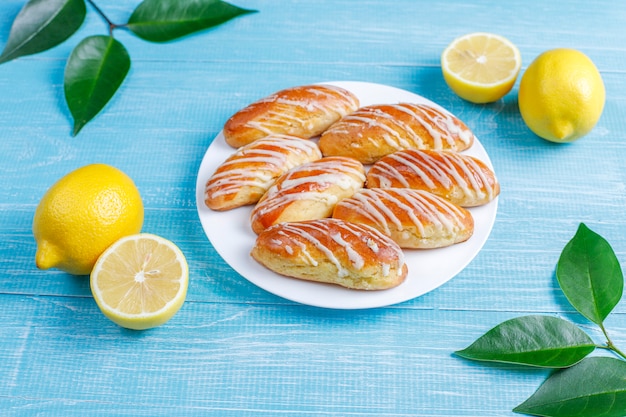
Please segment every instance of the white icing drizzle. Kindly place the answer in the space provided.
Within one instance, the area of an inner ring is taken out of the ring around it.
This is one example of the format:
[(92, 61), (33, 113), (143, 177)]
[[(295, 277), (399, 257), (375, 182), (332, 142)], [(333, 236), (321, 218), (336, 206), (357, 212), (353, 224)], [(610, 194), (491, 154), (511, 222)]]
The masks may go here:
[(325, 192), (334, 186), (339, 186), (342, 190), (355, 191), (363, 186), (365, 178), (363, 166), (357, 161), (349, 158), (339, 157), (327, 157), (300, 166), (293, 169), (280, 178), (275, 184), (270, 187), (260, 202), (256, 205), (251, 214), (253, 222), (256, 217), (265, 215), (270, 212), (277, 210), (281, 211), (292, 202), (306, 200), (321, 202), (333, 206), (338, 202), (338, 197), (333, 192)]
[(329, 236), (345, 250), (349, 260), (355, 269), (359, 270), (363, 268), (365, 262), (362, 256), (342, 237), (340, 233), (334, 233)]
[[(362, 132), (375, 127), (385, 132), (377, 137), (370, 136), (364, 138), (375, 147), (380, 147), (380, 139), (389, 147), (397, 150), (410, 148), (431, 149), (457, 149), (457, 141), (461, 141), (465, 146), (469, 145), (474, 138), (473, 133), (467, 128), (462, 126), (455, 117), (448, 113), (426, 105), (405, 103), (369, 106), (363, 107), (346, 116), (328, 130), (328, 134), (351, 135), (354, 130)], [(390, 108), (404, 113), (409, 116), (408, 121), (403, 121), (389, 113)], [(421, 126), (428, 132), (428, 137), (421, 136), (413, 127), (417, 124)], [(363, 137), (362, 133), (358, 136)]]
[[(403, 230), (403, 213), (418, 230), (420, 235), (424, 236), (426, 227), (433, 226), (449, 235), (464, 228), (463, 222), (466, 217), (466, 211), (444, 199), (422, 190), (414, 190), (403, 188), (384, 189), (378, 188), (360, 190), (351, 198), (342, 200), (341, 205), (358, 212), (368, 219), (386, 234), (390, 234), (390, 224), (395, 225), (396, 230)], [(394, 208), (402, 214), (395, 215)]]
[[(467, 145), (473, 140), (474, 134), (468, 129), (463, 129), (455, 122), (457, 119), (447, 112), (440, 111), (430, 106), (418, 104), (416, 105), (405, 103), (394, 106), (399, 110), (404, 111), (414, 117), (429, 133), (433, 138), (435, 142), (434, 149), (442, 149), (454, 147), (455, 140), (458, 139)], [(444, 146), (444, 140), (448, 146)]]
[[(385, 236), (371, 229), (367, 229), (367, 236), (363, 236), (366, 232), (366, 226), (334, 219), (324, 219), (311, 221), (279, 224), (281, 228), (280, 235), (291, 245), (297, 246), (309, 264), (315, 266), (319, 265), (307, 248), (310, 244), (321, 252), (325, 258), (337, 268), (338, 276), (345, 277), (350, 273), (338, 257), (338, 253), (323, 243), (324, 237), (329, 238), (341, 247), (345, 253), (352, 268), (358, 271), (363, 269), (366, 264), (365, 259), (349, 241), (356, 239), (360, 242), (366, 239), (366, 244), (376, 255), (382, 247), (395, 251), (394, 255), (397, 260), (395, 267), (400, 271), (404, 263), (404, 255), (401, 249)], [(388, 276), (391, 271), (392, 264), (381, 263), (383, 276)]]
[[(458, 189), (468, 198), (484, 201), (490, 201), (496, 196), (495, 180), (476, 158), (449, 151), (436, 151), (406, 150), (393, 153), (376, 162), (370, 171), (369, 175), (378, 180), (381, 188), (386, 188), (395, 186), (410, 187), (409, 175), (415, 175), (421, 180), (427, 189), (432, 190), (442, 187), (447, 190)], [(399, 168), (407, 168), (411, 172), (405, 176), (402, 172), (407, 170)]]
[(302, 253), (312, 266), (318, 266), (318, 261), (314, 259), (312, 255), (308, 251), (306, 242), (310, 243), (324, 255), (326, 259), (332, 263), (337, 269), (339, 277), (344, 277), (349, 274), (348, 270), (344, 267), (333, 251), (325, 245), (309, 231), (307, 230), (308, 228), (319, 231), (321, 230), (324, 236), (328, 233), (328, 229), (320, 229), (320, 227), (315, 224), (299, 225), (297, 226), (293, 223), (283, 223), (284, 227), (284, 231), (295, 234), (305, 242), (296, 239), (292, 241), (300, 248)]
[[(292, 88), (280, 91), (255, 102), (252, 107), (267, 103), (273, 103), (273, 109), (265, 113), (262, 117), (254, 118), (245, 123), (246, 127), (258, 130), (266, 134), (270, 134), (274, 132), (295, 132), (301, 130), (312, 132), (321, 121), (326, 121), (329, 125), (343, 116), (356, 109), (359, 105), (358, 100), (353, 94), (346, 90), (335, 86), (325, 85), (313, 85)], [(300, 94), (302, 98), (291, 98), (293, 93)], [(309, 114), (303, 116), (302, 112)]]
[(266, 191), (273, 183), (276, 178), (291, 169), (303, 163), (318, 159), (322, 156), (316, 143), (308, 140), (275, 135), (266, 137), (240, 148), (223, 163), (218, 168), (206, 184), (205, 193), (205, 198), (218, 198), (225, 195), (238, 193), (244, 186), (260, 188), (260, 192)]
[(376, 242), (372, 239), (368, 239), (367, 241), (367, 245), (374, 253), (378, 253), (380, 249)]
[(360, 105), (358, 98), (354, 94), (347, 90), (343, 88), (333, 85), (325, 84), (319, 86), (323, 88), (314, 88), (310, 90), (315, 94), (329, 95), (328, 90), (332, 90), (335, 95), (339, 95), (343, 101), (347, 102), (351, 108), (356, 109)]
[[(291, 239), (287, 232), (294, 232), (287, 227), (282, 230), (278, 233), (283, 236), (291, 243), (295, 246), (299, 248), (302, 255), (308, 263), (309, 265), (316, 266), (319, 264), (316, 258), (311, 255), (305, 242), (300, 241)], [(284, 246), (291, 248), (290, 244)], [(289, 225), (286, 222), (285, 225)]]

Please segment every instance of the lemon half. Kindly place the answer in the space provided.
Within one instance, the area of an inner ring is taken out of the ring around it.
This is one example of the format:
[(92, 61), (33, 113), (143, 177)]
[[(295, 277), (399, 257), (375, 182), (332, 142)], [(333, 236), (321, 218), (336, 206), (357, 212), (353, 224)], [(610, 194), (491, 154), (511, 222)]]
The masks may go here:
[(521, 56), (517, 47), (506, 38), (495, 34), (478, 32), (465, 35), (454, 40), (443, 52), (441, 56), (441, 62), (444, 79), (450, 88), (460, 97), (474, 103), (486, 103), (493, 102), (501, 98), (509, 92), (515, 83), (521, 67)]
[(173, 242), (154, 234), (142, 233), (122, 238), (109, 247), (99, 258), (94, 267), (90, 277), (91, 291), (98, 306), (104, 315), (117, 324), (123, 327), (136, 330), (149, 329), (163, 324), (172, 318), (179, 310), (185, 301), (188, 285), (188, 265), (185, 257), (181, 251)]

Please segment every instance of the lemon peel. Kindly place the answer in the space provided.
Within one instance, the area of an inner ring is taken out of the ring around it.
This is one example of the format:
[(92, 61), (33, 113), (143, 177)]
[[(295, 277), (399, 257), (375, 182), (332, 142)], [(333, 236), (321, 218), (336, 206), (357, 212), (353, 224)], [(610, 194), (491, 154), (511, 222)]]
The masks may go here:
[(595, 126), (599, 120), (604, 108), (606, 92), (602, 78), (597, 68), (591, 59), (581, 51), (568, 48), (558, 48), (543, 52), (529, 65), (522, 77), (519, 88), (518, 102), (521, 115), (526, 125), (537, 135), (549, 141), (562, 143), (575, 141), (588, 134)]
[(144, 210), (140, 194), (131, 178), (117, 168), (104, 164), (90, 164), (74, 170), (60, 179), (47, 190), (36, 208), (33, 220), (32, 231), (37, 244), (35, 259), (36, 266), (41, 269), (56, 268), (75, 275), (88, 275), (102, 252), (114, 242), (124, 236), (140, 232), (143, 224)]

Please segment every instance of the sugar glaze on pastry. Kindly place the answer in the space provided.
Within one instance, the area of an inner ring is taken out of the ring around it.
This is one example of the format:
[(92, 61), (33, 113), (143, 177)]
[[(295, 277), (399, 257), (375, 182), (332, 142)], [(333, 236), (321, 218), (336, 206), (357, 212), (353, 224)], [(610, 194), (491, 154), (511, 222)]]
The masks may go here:
[(373, 165), (368, 172), (367, 183), (367, 188), (379, 188), (402, 187), (427, 190), (464, 207), (471, 207), (485, 204), (493, 200), (500, 193), (500, 187), (494, 172), (482, 161), (474, 157), (454, 152), (444, 151), (414, 150), (415, 149), (395, 152), (381, 159)]
[(393, 188), (387, 189), (376, 188), (360, 190), (351, 197), (343, 200), (334, 208), (333, 217), (352, 222), (361, 223), (374, 227), (390, 237), (403, 248), (426, 249), (443, 247), (462, 242), (470, 238), (473, 233), (474, 225), (473, 217), (469, 211), (427, 191), (404, 188)]
[(363, 165), (354, 159), (341, 157), (326, 157), (294, 168), (283, 175), (269, 189), (252, 210), (250, 219), (253, 231), (258, 234), (267, 227), (280, 222), (318, 219), (330, 216), (335, 205), (342, 199), (350, 196), (363, 187), (365, 180), (365, 169)]
[(258, 140), (240, 148), (222, 163), (207, 182), (205, 188), (205, 205), (214, 210), (227, 210), (246, 205), (255, 204), (280, 175), (295, 167), (322, 158), (321, 153), (316, 143), (308, 140), (287, 136), (273, 135)]
[(223, 131), (226, 142), (233, 147), (240, 147), (260, 138), (272, 134), (283, 134), (295, 136), (307, 139), (318, 136), (332, 124), (347, 114), (357, 109), (359, 105), (359, 100), (354, 94), (340, 87), (329, 85), (308, 85), (284, 89), (251, 104), (237, 112), (225, 123)]
[(399, 103), (364, 106), (342, 118), (321, 135), (319, 146), (325, 156), (336, 155), (353, 157), (365, 164), (370, 164), (384, 156), (402, 149), (426, 149), (462, 151), (470, 147), (474, 140), (474, 134), (464, 123), (449, 113), (425, 104)]
[(348, 288), (366, 290), (378, 290), (392, 288), (403, 282), (407, 274), (407, 268), (401, 248), (387, 236), (368, 226), (335, 219), (326, 218), (317, 220), (281, 223), (268, 228), (259, 235), (251, 252), (252, 257), (269, 269), (279, 274), (305, 280), (335, 284)]

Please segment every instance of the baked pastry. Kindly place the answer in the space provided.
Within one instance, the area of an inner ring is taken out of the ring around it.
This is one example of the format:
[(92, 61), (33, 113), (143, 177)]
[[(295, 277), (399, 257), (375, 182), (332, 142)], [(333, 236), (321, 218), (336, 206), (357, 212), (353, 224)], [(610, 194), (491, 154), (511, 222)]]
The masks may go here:
[(460, 206), (471, 207), (482, 205), (492, 201), (500, 192), (500, 187), (494, 172), (483, 162), (477, 158), (470, 156), (448, 151), (408, 150), (396, 152), (381, 159), (372, 166), (368, 172), (367, 181), (367, 188), (375, 188), (406, 187), (416, 189), (423, 189), (445, 198)]
[(326, 218), (317, 220), (278, 224), (267, 229), (258, 236), (251, 252), (252, 257), (267, 268), (279, 274), (300, 279), (340, 285), (348, 288), (364, 290), (378, 290), (392, 288), (403, 282), (407, 274), (407, 268), (401, 248), (387, 236), (368, 226), (335, 219)]
[(251, 226), (253, 230), (257, 234), (276, 223), (318, 219), (331, 216), (334, 206), (342, 199), (350, 196), (363, 187), (365, 180), (365, 171), (363, 165), (354, 159), (339, 157), (327, 157), (302, 165), (291, 170), (279, 178), (260, 200), (251, 212)]
[(306, 85), (282, 90), (251, 104), (234, 114), (225, 124), (223, 131), (224, 138), (228, 144), (234, 147), (239, 147), (270, 134), (285, 134), (308, 139), (319, 135), (331, 125), (345, 115), (357, 109), (359, 105), (358, 98), (352, 93), (340, 87), (329, 85)]
[(444, 247), (465, 241), (472, 236), (474, 228), (474, 219), (469, 211), (429, 192), (404, 188), (390, 189), (373, 188), (375, 189), (362, 189), (351, 197), (343, 200), (336, 205), (332, 217), (347, 221), (369, 225), (389, 236), (402, 248), (424, 249)]
[(470, 147), (474, 140), (474, 134), (462, 121), (450, 114), (428, 105), (422, 104), (400, 103), (365, 106), (339, 120), (321, 135), (319, 146), (325, 156), (346, 156), (355, 158), (364, 164), (371, 164), (386, 155), (402, 149), (426, 149), (462, 151)]
[(207, 182), (205, 189), (205, 203), (210, 209), (222, 211), (256, 203), (275, 181), (279, 177), (290, 169), (308, 162), (322, 158), (320, 150), (315, 142), (295, 137), (272, 135), (258, 140), (240, 148), (220, 165)]

